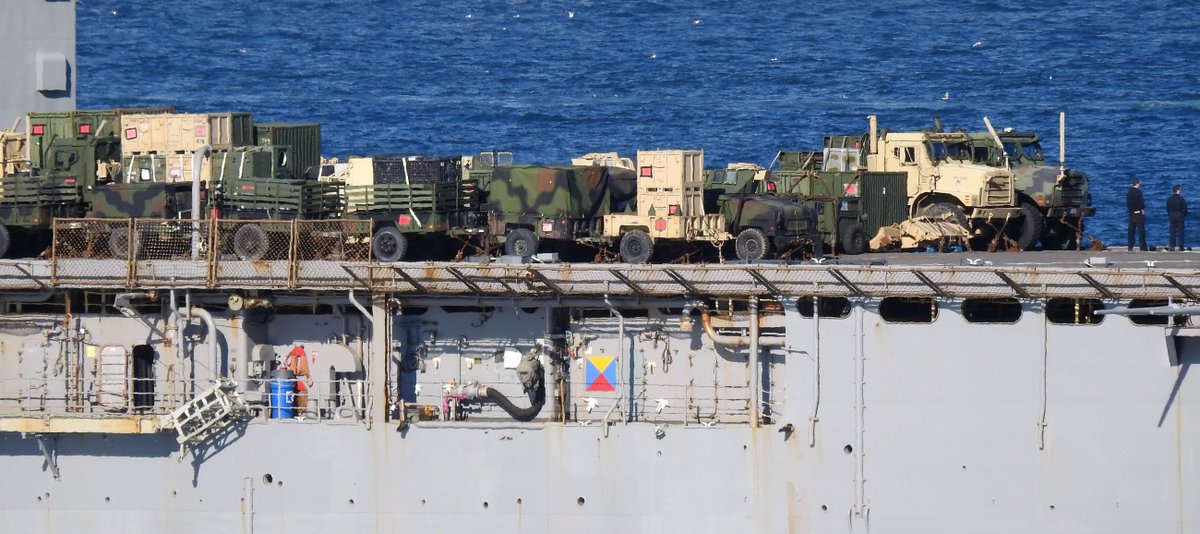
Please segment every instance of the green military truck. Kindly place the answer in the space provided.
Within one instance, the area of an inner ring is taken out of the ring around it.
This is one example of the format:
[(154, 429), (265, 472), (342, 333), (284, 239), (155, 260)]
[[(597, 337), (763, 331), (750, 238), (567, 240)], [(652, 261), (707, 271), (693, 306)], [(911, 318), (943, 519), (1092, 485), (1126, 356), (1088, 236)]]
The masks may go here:
[(803, 151), (780, 151), (774, 160), (768, 179), (779, 196), (810, 207), (817, 215), (817, 230), (829, 250), (854, 255), (868, 250), (868, 241), (883, 227), (901, 222), (908, 217), (907, 190), (908, 174), (901, 172), (871, 172), (861, 169), (850, 171), (830, 171), (825, 168), (836, 168), (840, 164), (826, 165), (823, 152)]
[(395, 262), (409, 256), (413, 249), (413, 240), (419, 240), (421, 249), (435, 255), (444, 243), (456, 238), (467, 240), (483, 233), (479, 204), (480, 194), (479, 184), (490, 172), (490, 162), (473, 157), (401, 156), (350, 157), (345, 164), (336, 165), (322, 180), (339, 184), (344, 188), (344, 213), (346, 217), (374, 221), (371, 249), (373, 259), (385, 262)]
[(819, 256), (821, 239), (817, 231), (818, 219), (816, 210), (774, 193), (775, 187), (768, 178), (770, 174), (766, 169), (751, 163), (729, 163), (725, 169), (706, 170), (705, 191), (705, 211), (721, 213), (725, 218), (730, 233), (737, 236), (733, 244), (736, 257), (743, 260), (757, 260), (772, 257), (773, 251), (782, 257), (792, 257), (798, 250), (802, 255), (807, 249)]

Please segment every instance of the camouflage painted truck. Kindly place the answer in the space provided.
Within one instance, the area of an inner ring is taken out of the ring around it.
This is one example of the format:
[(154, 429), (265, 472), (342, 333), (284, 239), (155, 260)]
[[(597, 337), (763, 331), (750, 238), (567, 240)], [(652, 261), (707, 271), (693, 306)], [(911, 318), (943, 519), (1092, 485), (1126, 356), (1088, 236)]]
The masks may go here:
[(855, 255), (868, 251), (868, 240), (875, 236), (880, 228), (898, 223), (908, 218), (907, 185), (908, 174), (901, 172), (870, 172), (860, 169), (852, 171), (827, 170), (822, 152), (804, 151), (779, 151), (773, 161), (767, 179), (777, 195), (809, 207), (817, 214), (817, 232), (828, 249), (835, 252)]
[(1021, 241), (1037, 237), (1045, 250), (1076, 249), (1083, 234), (1084, 218), (1095, 214), (1088, 189), (1089, 177), (1085, 172), (1065, 167), (1065, 114), (1059, 113), (1059, 151), (1058, 166), (1047, 161), (1036, 133), (1014, 131), (1011, 127), (998, 131), (989, 127), (988, 131), (967, 132), (973, 161), (980, 164), (1009, 169), (1013, 173), (1019, 201), (1026, 216), (1026, 222), (1022, 229)]
[(1022, 204), (1017, 193), (1014, 174), (1011, 169), (978, 163), (971, 158), (969, 136), (963, 132), (940, 132), (932, 130), (909, 132), (878, 131), (876, 116), (869, 116), (869, 130), (867, 134), (827, 136), (824, 141), (823, 154), (827, 170), (838, 172), (865, 170), (869, 172), (903, 172), (908, 175), (907, 190), (909, 216), (947, 217), (970, 230), (975, 247), (993, 249), (1004, 239), (1012, 239), (1022, 250), (1036, 243), (1035, 225), (1025, 226), (1037, 211), (1035, 207)]

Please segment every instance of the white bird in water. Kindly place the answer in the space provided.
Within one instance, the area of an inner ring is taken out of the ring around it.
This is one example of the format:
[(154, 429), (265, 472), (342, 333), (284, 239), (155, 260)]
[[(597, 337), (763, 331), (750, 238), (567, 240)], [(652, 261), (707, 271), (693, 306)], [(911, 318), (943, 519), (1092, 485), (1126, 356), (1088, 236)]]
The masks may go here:
[(570, 10), (568, 10), (567, 13), (567, 15), (569, 19), (573, 19), (575, 15), (574, 11)]
[(702, 19), (695, 19), (693, 22), (693, 24), (698, 26), (699, 25), (702, 23)]
[(982, 41), (976, 41), (972, 46), (972, 48), (978, 48), (982, 46)]
[(950, 98), (950, 93), (947, 91), (942, 95), (941, 100), (946, 101), (948, 101)]

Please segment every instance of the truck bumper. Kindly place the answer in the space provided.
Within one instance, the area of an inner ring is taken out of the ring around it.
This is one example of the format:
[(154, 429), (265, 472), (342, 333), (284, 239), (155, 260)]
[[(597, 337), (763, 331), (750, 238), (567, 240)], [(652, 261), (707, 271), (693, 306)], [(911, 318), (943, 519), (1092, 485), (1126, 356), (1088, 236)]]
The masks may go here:
[(1017, 218), (1022, 216), (1021, 211), (1019, 207), (1006, 207), (998, 208), (976, 208), (969, 214), (969, 218), (974, 219), (994, 219)]
[(1095, 216), (1095, 208), (1089, 207), (1083, 207), (1073, 206), (1071, 207), (1052, 207), (1047, 209), (1045, 215), (1049, 218), (1056, 218), (1067, 217), (1074, 218)]

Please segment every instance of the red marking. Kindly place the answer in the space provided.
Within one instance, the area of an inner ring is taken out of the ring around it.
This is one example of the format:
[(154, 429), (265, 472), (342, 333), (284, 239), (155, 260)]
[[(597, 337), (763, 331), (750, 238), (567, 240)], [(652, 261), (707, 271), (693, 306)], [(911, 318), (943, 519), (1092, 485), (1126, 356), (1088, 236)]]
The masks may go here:
[(652, 171), (652, 167), (648, 166), (640, 167), (640, 177), (652, 177), (653, 172)]
[(65, 183), (69, 184), (73, 184), (76, 183), (76, 179), (73, 177), (69, 177), (65, 179)]
[(195, 128), (195, 135), (197, 138), (201, 138), (206, 136), (207, 131), (206, 127), (202, 126), (199, 126)]
[(768, 182), (767, 185), (767, 191), (771, 193), (775, 193), (777, 191), (777, 187), (775, 183), (773, 182)]
[(406, 226), (411, 224), (411, 216), (407, 215), (399, 215), (397, 221), (398, 225)]
[(252, 185), (244, 185), (240, 188), (244, 191), (253, 191), (256, 187)]
[(32, 129), (31, 131), (32, 135), (43, 135), (44, 133), (45, 125), (40, 124), (32, 125)]
[(655, 228), (657, 231), (661, 231), (665, 230), (667, 225), (665, 220), (661, 219), (657, 219), (656, 221), (655, 219)]
[(678, 215), (680, 210), (680, 206), (678, 205), (670, 205), (669, 208), (669, 215)]
[(125, 139), (131, 140), (135, 139), (139, 136), (136, 128), (128, 128), (124, 130)]
[(83, 123), (79, 125), (78, 130), (79, 128), (79, 134), (91, 134), (92, 132), (90, 124)]
[(586, 389), (586, 391), (606, 391), (610, 392), (616, 390), (603, 373), (600, 373)]

